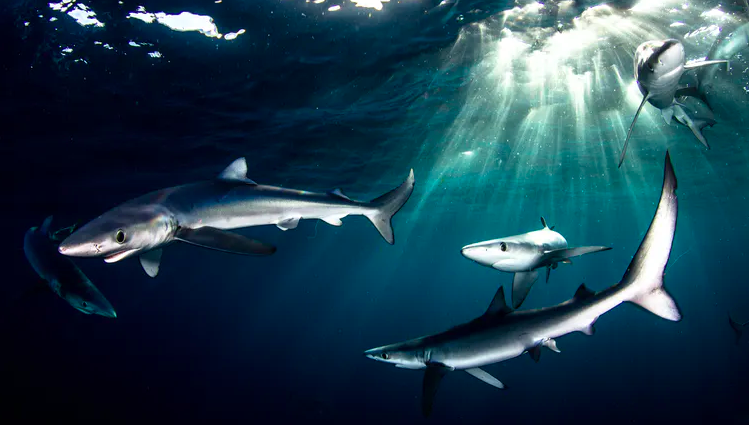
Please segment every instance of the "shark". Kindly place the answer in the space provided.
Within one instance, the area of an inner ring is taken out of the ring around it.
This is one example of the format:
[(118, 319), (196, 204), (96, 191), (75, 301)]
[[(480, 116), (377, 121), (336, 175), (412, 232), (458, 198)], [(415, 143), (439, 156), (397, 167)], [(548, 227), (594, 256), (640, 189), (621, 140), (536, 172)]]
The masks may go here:
[(538, 279), (539, 269), (546, 268), (546, 282), (548, 283), (551, 271), (557, 268), (559, 263), (572, 264), (571, 258), (586, 254), (610, 250), (610, 247), (600, 246), (591, 246), (570, 248), (565, 238), (560, 234), (548, 226), (545, 219), (541, 217), (542, 229), (518, 235), (471, 244), (463, 247), (461, 251), (463, 256), (480, 264), (504, 272), (514, 273), (512, 291), (512, 308), (519, 308)]
[(731, 327), (735, 333), (736, 337), (736, 344), (738, 344), (743, 334), (743, 328), (749, 325), (749, 321), (743, 322), (743, 323), (735, 321), (731, 316), (729, 313), (729, 323)]
[(341, 218), (351, 215), (361, 215), (368, 218), (387, 243), (394, 244), (392, 218), (403, 206), (412, 194), (415, 184), (413, 169), (400, 186), (379, 197), (367, 202), (352, 200), (339, 189), (324, 193), (318, 193), (259, 184), (248, 178), (246, 158), (237, 158), (214, 179), (153, 191), (115, 207), (80, 227), (59, 244), (59, 253), (75, 257), (104, 257), (104, 262), (113, 263), (137, 255), (144, 270), (151, 277), (156, 277), (159, 271), (163, 248), (176, 241), (220, 251), (244, 255), (272, 255), (276, 250), (275, 246), (228, 231), (251, 226), (274, 225), (283, 230), (296, 229), (301, 219), (319, 219), (333, 226), (342, 226)]
[(673, 107), (674, 112), (673, 117), (678, 123), (690, 129), (694, 135), (703, 146), (709, 150), (710, 146), (702, 131), (706, 128), (715, 125), (716, 121), (713, 113), (708, 106), (701, 103), (697, 98), (689, 96), (682, 96), (677, 99), (676, 103)]
[(664, 286), (664, 274), (670, 255), (676, 228), (678, 205), (676, 193), (677, 182), (668, 150), (665, 159), (664, 176), (660, 199), (654, 216), (646, 233), (620, 282), (600, 292), (593, 292), (582, 283), (573, 298), (558, 305), (532, 310), (513, 310), (506, 304), (503, 288), (499, 288), (484, 314), (469, 322), (457, 326), (444, 332), (370, 349), (363, 353), (367, 358), (407, 369), (424, 370), (421, 401), (423, 416), (430, 416), (439, 384), (449, 372), (464, 371), (482, 381), (499, 389), (505, 389), (505, 384), (481, 368), (487, 365), (512, 359), (527, 353), (537, 362), (543, 348), (559, 353), (557, 338), (576, 332), (593, 335), (595, 323), (599, 317), (624, 303), (632, 303), (666, 320), (678, 322), (682, 317), (679, 307)]
[[(660, 110), (666, 123), (669, 125), (674, 115), (674, 106), (678, 104), (675, 99), (679, 94), (679, 82), (683, 74), (688, 70), (724, 63), (728, 66), (728, 60), (704, 60), (687, 63), (683, 44), (674, 38), (664, 40), (652, 40), (644, 42), (637, 47), (634, 58), (634, 76), (639, 90), (643, 97), (627, 133), (618, 167), (620, 168), (624, 161), (629, 141), (636, 122), (645, 104), (649, 103)], [(683, 93), (691, 93), (690, 89)]]
[(49, 215), (40, 227), (31, 227), (24, 236), (24, 253), (29, 263), (41, 279), (45, 281), (48, 288), (74, 308), (85, 314), (94, 314), (109, 318), (117, 318), (116, 312), (110, 303), (89, 279), (70, 259), (60, 255), (57, 249), (57, 244), (50, 230), (51, 223), (53, 218)]

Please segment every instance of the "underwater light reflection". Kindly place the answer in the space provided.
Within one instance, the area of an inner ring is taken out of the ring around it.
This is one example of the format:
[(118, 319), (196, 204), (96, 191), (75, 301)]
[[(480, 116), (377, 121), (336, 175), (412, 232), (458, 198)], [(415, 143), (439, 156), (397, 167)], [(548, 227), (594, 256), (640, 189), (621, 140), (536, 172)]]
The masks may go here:
[[(645, 167), (655, 151), (667, 147), (678, 126), (665, 124), (657, 110), (645, 107), (632, 142), (638, 146), (623, 172), (613, 173), (627, 130), (642, 97), (632, 75), (634, 50), (646, 39), (684, 38), (689, 60), (704, 57), (720, 32), (720, 22), (735, 19), (726, 14), (703, 10), (679, 1), (659, 1), (643, 0), (627, 11), (604, 5), (592, 7), (571, 18), (566, 26), (545, 18), (547, 6), (537, 2), (519, 6), (481, 22), (464, 27), (445, 59), (445, 69), (453, 70), (465, 53), (478, 51), (477, 59), (471, 67), (465, 90), (465, 100), (446, 132), (426, 138), (439, 146), (439, 156), (430, 158), (431, 174), (424, 177), (425, 185), (425, 194), (419, 205), (451, 202), (450, 197), (460, 196), (473, 204), (477, 213), (484, 214), (497, 203), (511, 203), (522, 210), (530, 200), (539, 205), (532, 205), (533, 212), (553, 207), (554, 197), (561, 193), (573, 198), (587, 199), (598, 196), (619, 197), (618, 201), (633, 204), (649, 180)], [(461, 195), (444, 188), (445, 177), (459, 176)], [(558, 12), (557, 17), (568, 14), (574, 4), (565, 1), (565, 13)], [(480, 188), (487, 185), (496, 189), (489, 196)], [(464, 152), (474, 152), (472, 161), (464, 161)], [(562, 202), (572, 209), (577, 202)], [(442, 120), (443, 116), (435, 114), (432, 120)], [(463, 184), (470, 177), (471, 184)]]

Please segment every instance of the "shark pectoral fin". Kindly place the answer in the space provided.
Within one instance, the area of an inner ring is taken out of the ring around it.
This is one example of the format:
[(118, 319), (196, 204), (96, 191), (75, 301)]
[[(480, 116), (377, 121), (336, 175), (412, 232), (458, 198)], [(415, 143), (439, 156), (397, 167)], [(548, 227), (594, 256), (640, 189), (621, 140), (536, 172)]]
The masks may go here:
[(670, 125), (671, 122), (674, 114), (674, 110), (672, 105), (668, 107), (664, 108), (661, 110), (662, 116), (664, 120), (667, 125)]
[(297, 228), (300, 220), (300, 217), (292, 217), (280, 221), (280, 222), (275, 225), (280, 229), (284, 231)]
[(703, 60), (705, 61), (700, 61), (694, 62), (687, 64), (684, 65), (684, 69), (687, 70), (694, 69), (710, 65), (719, 64), (725, 63), (727, 66), (727, 70), (729, 66), (730, 65), (728, 60)]
[(645, 104), (649, 98), (649, 94), (643, 97), (642, 101), (637, 110), (633, 120), (629, 128), (625, 141), (619, 163), (618, 168), (620, 168), (624, 160), (631, 135), (633, 129), (640, 113)]
[(159, 271), (161, 257), (162, 255), (162, 249), (155, 249), (146, 252), (140, 255), (139, 259), (142, 266), (147, 275), (153, 278), (156, 277)]
[(517, 309), (523, 302), (527, 296), (531, 288), (538, 278), (538, 270), (534, 270), (529, 272), (516, 272), (513, 281), (512, 302), (513, 308)]
[(500, 381), (485, 371), (479, 368), (472, 368), (464, 370), (471, 375), (488, 384), (494, 387), (501, 389), (505, 389), (505, 385)]
[(332, 216), (328, 217), (323, 217), (322, 220), (328, 224), (334, 226), (341, 226), (342, 224), (341, 218), (344, 218), (341, 216)]
[(528, 350), (528, 352), (531, 358), (537, 363), (539, 362), (540, 358), (541, 351), (540, 349), (541, 345), (537, 345)]
[(202, 227), (197, 229), (181, 228), (176, 232), (175, 239), (195, 245), (220, 251), (244, 255), (272, 255), (276, 250), (274, 246), (255, 240), (247, 238), (238, 234), (211, 227)]
[(584, 247), (568, 248), (547, 251), (544, 253), (547, 258), (557, 259), (560, 261), (568, 260), (571, 258), (591, 253), (606, 251), (611, 250), (611, 247), (599, 246), (588, 246)]
[(504, 290), (501, 285), (495, 294), (495, 295), (490, 305), (484, 315), (504, 315), (508, 314), (512, 311), (507, 305), (505, 301), (505, 297)]
[(542, 346), (543, 346), (557, 353), (558, 353), (562, 352), (558, 349), (556, 342), (553, 338), (547, 338), (542, 342)]
[(245, 183), (252, 185), (258, 185), (255, 182), (247, 178), (247, 166), (246, 161), (244, 157), (235, 160), (226, 168), (222, 172), (218, 177), (218, 179), (232, 181), (237, 181)]
[(433, 408), (434, 399), (441, 381), (447, 372), (452, 369), (443, 365), (435, 364), (429, 364), (426, 369), (423, 381), (422, 400), (422, 412), (425, 417), (430, 417)]

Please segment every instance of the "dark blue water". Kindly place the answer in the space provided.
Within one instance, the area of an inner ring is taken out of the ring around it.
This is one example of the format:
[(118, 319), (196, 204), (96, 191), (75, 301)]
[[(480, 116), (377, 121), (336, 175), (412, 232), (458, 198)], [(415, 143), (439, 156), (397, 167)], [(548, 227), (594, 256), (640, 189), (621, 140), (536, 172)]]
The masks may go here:
[[(366, 349), (444, 330), (483, 314), (499, 284), (510, 285), (511, 275), (478, 266), (460, 255), (460, 248), (470, 243), (539, 229), (541, 215), (573, 245), (608, 245), (614, 250), (580, 258), (553, 271), (550, 284), (537, 283), (522, 308), (549, 306), (569, 299), (581, 282), (598, 291), (619, 281), (649, 225), (660, 193), (665, 149), (670, 149), (679, 183), (680, 217), (665, 283), (683, 311), (683, 321), (671, 323), (626, 304), (599, 318), (595, 337), (575, 334), (558, 339), (561, 354), (544, 351), (538, 365), (525, 356), (485, 368), (509, 387), (501, 392), (462, 372), (447, 375), (437, 396), (431, 423), (749, 423), (749, 341), (736, 345), (726, 314), (749, 321), (749, 288), (746, 283), (747, 197), (747, 49), (732, 58), (731, 72), (719, 71), (712, 100), (718, 124), (704, 131), (713, 148), (707, 152), (685, 127), (666, 123), (648, 106), (639, 119), (624, 167), (616, 168), (624, 136), (640, 99), (631, 81), (634, 48), (646, 39), (673, 37), (683, 40), (689, 59), (701, 58), (747, 20), (742, 4), (660, 2), (638, 9), (636, 2), (565, 2), (537, 7), (529, 2), (431, 1), (383, 2), (381, 11), (344, 1), (222, 1), (81, 1), (102, 26), (81, 24), (47, 2), (9, 1), (2, 7), (2, 121), (0, 145), (5, 184), (0, 383), (2, 413), (17, 423), (72, 420), (109, 423), (280, 423), (287, 420), (327, 423), (422, 423), (420, 400), (422, 373), (373, 362), (361, 354)], [(152, 190), (213, 177), (240, 155), (247, 158), (250, 178), (264, 184), (319, 191), (340, 187), (354, 199), (370, 200), (399, 184), (413, 167), (417, 189), (394, 220), (396, 243), (388, 246), (364, 217), (347, 217), (342, 228), (307, 220), (287, 233), (270, 226), (238, 231), (278, 246), (278, 253), (266, 258), (247, 258), (176, 244), (165, 250), (159, 277), (148, 278), (133, 258), (112, 265), (95, 258), (74, 260), (117, 309), (117, 319), (83, 315), (52, 294), (18, 297), (38, 279), (22, 254), (23, 233), (52, 213), (60, 226), (85, 222), (119, 203)], [(142, 6), (146, 13), (211, 15), (221, 38), (127, 17)], [(227, 41), (226, 33), (246, 31)]]

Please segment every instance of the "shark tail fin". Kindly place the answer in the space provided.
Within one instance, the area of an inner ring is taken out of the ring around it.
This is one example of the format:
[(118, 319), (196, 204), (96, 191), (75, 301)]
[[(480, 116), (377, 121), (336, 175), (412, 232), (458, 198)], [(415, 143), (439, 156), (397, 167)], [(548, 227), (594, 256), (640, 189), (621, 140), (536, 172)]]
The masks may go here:
[(413, 170), (411, 170), (408, 177), (400, 186), (381, 196), (369, 202), (375, 210), (365, 215), (377, 229), (383, 238), (390, 244), (394, 244), (394, 234), (391, 221), (393, 216), (400, 210), (412, 194), (414, 188), (415, 182)]
[(749, 322), (743, 324), (736, 322), (731, 316), (729, 312), (729, 323), (736, 335), (736, 343), (738, 344), (743, 334), (743, 330), (742, 328), (748, 324), (749, 324)]
[(667, 150), (665, 162), (664, 177), (661, 196), (655, 215), (645, 236), (622, 279), (620, 284), (630, 295), (628, 301), (633, 303), (654, 314), (671, 321), (679, 321), (682, 317), (679, 309), (675, 301), (666, 290), (664, 286), (664, 272), (669, 259), (676, 227), (678, 204), (676, 193), (677, 181), (671, 162), (670, 155)]

